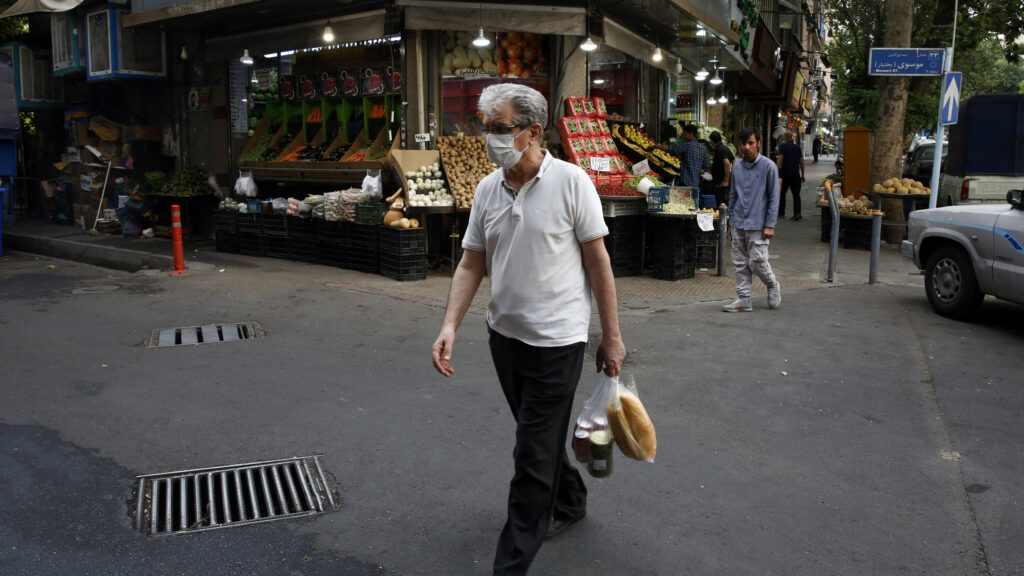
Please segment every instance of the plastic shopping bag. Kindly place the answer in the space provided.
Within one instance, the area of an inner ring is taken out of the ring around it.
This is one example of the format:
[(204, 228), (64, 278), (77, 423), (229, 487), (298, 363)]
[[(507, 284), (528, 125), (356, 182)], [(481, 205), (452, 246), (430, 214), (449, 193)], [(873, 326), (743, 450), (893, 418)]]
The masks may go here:
[(258, 196), (258, 192), (257, 187), (251, 173), (249, 172), (240, 172), (239, 176), (235, 183), (234, 188), (235, 195), (245, 197), (254, 198)]
[(615, 443), (623, 454), (632, 459), (653, 462), (657, 446), (655, 430), (652, 422), (638, 396), (633, 378), (629, 376), (626, 382), (622, 383), (617, 376), (615, 380), (615, 388), (607, 408), (607, 418)]
[[(614, 379), (602, 376), (597, 388), (585, 402), (578, 416), (574, 430), (572, 444), (573, 451), (577, 461), (587, 466), (588, 472), (597, 477), (610, 475), (610, 459), (604, 455), (610, 456), (611, 436), (608, 419), (608, 407), (616, 390), (617, 383)], [(594, 449), (596, 442), (598, 454), (595, 458)]]

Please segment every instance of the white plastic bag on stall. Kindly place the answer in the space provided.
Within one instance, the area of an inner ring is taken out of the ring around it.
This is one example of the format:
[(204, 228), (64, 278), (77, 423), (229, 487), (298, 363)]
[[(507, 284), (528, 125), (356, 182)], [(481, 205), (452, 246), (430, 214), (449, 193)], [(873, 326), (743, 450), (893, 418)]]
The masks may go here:
[(381, 170), (367, 170), (362, 185), (361, 189), (363, 193), (368, 194), (377, 199), (382, 199), (382, 187)]
[(234, 191), (236, 195), (245, 197), (254, 198), (258, 197), (258, 192), (257, 187), (251, 173), (249, 172), (240, 172), (239, 176), (234, 185)]

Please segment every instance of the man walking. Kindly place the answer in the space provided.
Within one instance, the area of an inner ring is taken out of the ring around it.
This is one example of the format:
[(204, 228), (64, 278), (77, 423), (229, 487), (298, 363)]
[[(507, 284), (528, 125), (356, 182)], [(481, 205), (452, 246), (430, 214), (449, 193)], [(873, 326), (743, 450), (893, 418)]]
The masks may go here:
[(711, 167), (712, 181), (714, 186), (713, 191), (715, 198), (715, 209), (722, 204), (727, 204), (729, 200), (730, 174), (735, 157), (731, 150), (723, 143), (721, 134), (717, 131), (712, 131), (709, 138), (714, 148), (714, 154)]
[(495, 84), (484, 89), (477, 105), (484, 119), (488, 157), (501, 168), (484, 178), (478, 185), (462, 244), (464, 252), (453, 279), (446, 312), (432, 351), (433, 364), (440, 373), (450, 377), (455, 334), (485, 274), (490, 277), (491, 295), (486, 317), (491, 355), (504, 395), (517, 423), (513, 456), (515, 470), (509, 488), (507, 520), (499, 538), (494, 563), (494, 575), (524, 575), (546, 537), (554, 536), (585, 516), (587, 491), (581, 476), (566, 454), (566, 441), (575, 391), (581, 374), (591, 315), (591, 291), (600, 315), (602, 336), (595, 352), (597, 369), (610, 376), (618, 373), (626, 354), (619, 330), (615, 284), (603, 237), (608, 234), (599, 199), (591, 179), (577, 166), (555, 159), (539, 146), (548, 116), (546, 98), (536, 90), (517, 84)]
[(769, 263), (768, 244), (774, 233), (778, 212), (779, 190), (777, 166), (759, 153), (760, 139), (755, 129), (745, 128), (739, 134), (742, 158), (732, 169), (729, 206), (729, 223), (731, 227), (732, 257), (736, 275), (737, 300), (722, 307), (725, 312), (753, 311), (751, 300), (752, 276), (756, 275), (768, 288), (768, 307), (774, 309), (781, 304), (781, 288)]
[(784, 136), (784, 141), (779, 147), (779, 153), (777, 165), (782, 180), (778, 216), (784, 218), (786, 209), (787, 191), (791, 189), (793, 193), (793, 221), (798, 221), (802, 219), (801, 210), (801, 185), (804, 180), (805, 167), (801, 148), (794, 141), (794, 133), (786, 132)]
[(697, 138), (698, 130), (695, 125), (688, 124), (683, 127), (683, 144), (668, 146), (655, 143), (655, 147), (668, 152), (678, 158), (680, 162), (680, 185), (688, 187), (699, 188), (701, 172), (707, 171), (710, 167), (706, 151)]

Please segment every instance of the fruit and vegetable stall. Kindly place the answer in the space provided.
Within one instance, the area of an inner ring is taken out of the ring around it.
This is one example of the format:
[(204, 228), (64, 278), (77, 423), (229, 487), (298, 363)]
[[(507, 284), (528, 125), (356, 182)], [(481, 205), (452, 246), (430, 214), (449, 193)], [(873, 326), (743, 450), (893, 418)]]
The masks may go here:
[[(378, 162), (393, 194), (366, 194), (365, 187), (352, 186), (299, 198), (262, 200), (224, 200), (216, 218), (218, 249), (245, 254), (298, 259), (388, 276), (397, 280), (424, 279), (433, 257), (444, 257), (451, 271), (460, 254), (459, 240), (465, 228), (478, 183), (497, 168), (487, 156), (485, 138), (478, 136), (439, 136), (436, 150), (401, 150), (382, 134), (364, 151), (375, 159), (356, 156), (366, 134), (360, 134), (346, 152), (338, 156), (336, 142), (325, 146), (322, 129), (307, 145), (288, 131), (289, 119), (286, 114), (279, 123), (264, 116), (241, 156), (243, 169), (261, 166), (265, 175), (284, 168), (311, 174), (327, 163), (329, 171), (355, 164), (364, 175), (366, 162)], [(628, 138), (631, 146), (650, 148), (651, 141), (634, 125), (608, 124), (602, 99), (570, 98), (565, 101), (566, 114), (558, 123), (565, 160), (579, 165), (593, 179), (610, 233), (604, 239), (616, 277), (651, 274), (656, 278), (671, 280), (694, 277), (696, 270), (716, 268), (718, 256), (718, 212), (711, 207), (704, 208), (697, 189), (668, 185), (672, 177), (672, 159), (650, 154), (649, 166), (658, 170), (643, 172), (620, 152), (616, 131)], [(307, 111), (306, 120), (321, 118)]]

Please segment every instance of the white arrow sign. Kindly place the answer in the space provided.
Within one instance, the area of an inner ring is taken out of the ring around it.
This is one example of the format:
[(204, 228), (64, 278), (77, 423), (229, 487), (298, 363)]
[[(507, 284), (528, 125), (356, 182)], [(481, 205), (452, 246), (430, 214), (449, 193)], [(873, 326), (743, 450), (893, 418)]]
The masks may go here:
[(944, 76), (943, 87), (941, 98), (941, 124), (946, 125), (956, 124), (958, 117), (958, 112), (960, 96), (960, 87), (962, 80), (962, 74), (959, 72), (949, 72)]

